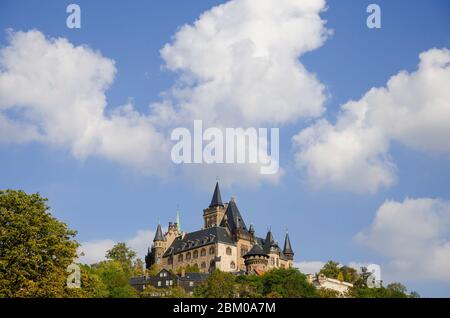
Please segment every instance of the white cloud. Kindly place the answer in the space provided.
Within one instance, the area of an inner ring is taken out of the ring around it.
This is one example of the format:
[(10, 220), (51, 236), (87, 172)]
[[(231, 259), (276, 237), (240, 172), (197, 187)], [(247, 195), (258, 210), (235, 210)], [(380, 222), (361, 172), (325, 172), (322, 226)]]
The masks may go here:
[(149, 118), (134, 111), (131, 105), (122, 106), (107, 114), (106, 109), (106, 101), (105, 92), (113, 81), (116, 71), (114, 62), (85, 46), (74, 46), (64, 38), (48, 39), (39, 31), (13, 32), (9, 34), (9, 45), (0, 50), (0, 142), (18, 142), (39, 141), (50, 145), (68, 148), (74, 156), (80, 159), (95, 155), (150, 173), (162, 173), (166, 164), (161, 161), (162, 153), (168, 153), (168, 144), (163, 135), (155, 130)]
[(137, 253), (138, 257), (144, 259), (148, 249), (153, 242), (154, 236), (155, 236), (155, 232), (151, 230), (138, 230), (134, 237), (133, 237), (126, 242), (130, 247), (132, 249)]
[(325, 22), (319, 15), (325, 8), (325, 0), (289, 0), (271, 1), (233, 0), (204, 12), (193, 25), (184, 25), (175, 35), (172, 43), (165, 45), (161, 53), (168, 69), (179, 73), (177, 84), (172, 89), (163, 105), (167, 107), (173, 102), (177, 109), (175, 113), (163, 107), (162, 116), (165, 120), (178, 121), (172, 116), (189, 120), (198, 119), (221, 125), (242, 125), (281, 124), (294, 121), (301, 117), (315, 117), (321, 115), (324, 110), (323, 104), (326, 98), (323, 85), (316, 79), (315, 75), (307, 71), (298, 59), (303, 54), (318, 48), (323, 44), (329, 33), (324, 26)]
[(437, 280), (450, 282), (450, 236), (450, 202), (428, 198), (406, 199), (402, 202), (387, 201), (379, 208), (373, 221), (369, 228), (357, 234), (354, 238), (362, 244), (376, 251), (389, 260), (382, 267), (382, 273), (398, 280), (402, 279), (415, 280)]
[[(0, 50), (0, 143), (22, 143), (34, 141), (69, 150), (79, 160), (94, 156), (110, 160), (143, 173), (168, 177), (175, 172), (170, 157), (170, 148), (172, 144), (167, 137), (173, 127), (190, 125), (194, 119), (202, 119), (208, 127), (246, 127), (262, 124), (273, 125), (295, 121), (300, 118), (319, 116), (324, 110), (325, 88), (298, 60), (301, 55), (320, 47), (329, 33), (319, 15), (325, 7), (325, 0), (293, 0), (269, 1), (234, 0), (208, 10), (192, 25), (184, 25), (174, 36), (172, 42), (165, 45), (161, 52), (166, 68), (179, 74), (177, 81), (161, 102), (151, 105), (150, 114), (137, 113), (131, 103), (114, 109), (107, 105), (105, 93), (113, 82), (117, 70), (114, 61), (85, 46), (75, 46), (63, 38), (46, 38), (40, 31), (10, 32), (8, 45)], [(263, 181), (276, 182), (281, 175), (260, 175), (259, 164), (235, 165), (202, 166), (201, 173), (223, 176), (231, 180), (227, 184), (255, 185)], [(196, 168), (185, 165), (176, 171), (193, 182), (201, 182)]]
[[(105, 256), (107, 251), (113, 247), (117, 242), (111, 239), (105, 239), (101, 240), (97, 240), (85, 242), (81, 243), (81, 245), (78, 250), (79, 254), (83, 253), (85, 255), (79, 257), (79, 262), (87, 264), (91, 264), (99, 262), (105, 260)], [(152, 244), (155, 232), (150, 230), (138, 230), (135, 235), (131, 238), (125, 241), (128, 247), (137, 253), (137, 257), (141, 258), (143, 261), (147, 251), (147, 250)]]
[(326, 262), (320, 261), (302, 261), (300, 262), (296, 262), (294, 263), (294, 267), (298, 268), (302, 273), (307, 274), (314, 274), (320, 271), (320, 269), (324, 266)]
[(115, 243), (114, 241), (109, 239), (99, 240), (81, 243), (81, 245), (78, 249), (78, 254), (81, 255), (81, 253), (85, 254), (79, 257), (79, 262), (86, 264), (91, 264), (99, 262), (105, 260), (105, 256), (107, 251), (113, 247)]
[(370, 89), (359, 101), (350, 101), (343, 105), (335, 126), (323, 119), (303, 130), (292, 139), (297, 150), (296, 157), (297, 166), (306, 172), (307, 178), (314, 187), (330, 186), (356, 192), (375, 192), (381, 187), (388, 187), (395, 182), (395, 165), (389, 155), (389, 148), (392, 141), (396, 141), (416, 150), (444, 154), (450, 154), (450, 97), (450, 52), (446, 49), (432, 49), (420, 54), (420, 63), (416, 72), (410, 73), (403, 71), (390, 78), (385, 87)]

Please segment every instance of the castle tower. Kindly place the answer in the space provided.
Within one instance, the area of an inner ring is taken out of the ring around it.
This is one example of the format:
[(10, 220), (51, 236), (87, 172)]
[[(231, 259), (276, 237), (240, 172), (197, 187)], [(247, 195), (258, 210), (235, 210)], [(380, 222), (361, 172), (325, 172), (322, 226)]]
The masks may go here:
[(284, 244), (283, 253), (288, 259), (288, 260), (293, 261), (294, 254), (293, 250), (291, 246), (291, 244), (288, 233), (286, 232), (285, 240)]
[(152, 264), (150, 265), (156, 264), (160, 264), (163, 255), (165, 250), (165, 238), (162, 233), (162, 230), (160, 224), (158, 224), (151, 251), (153, 258)]
[(268, 268), (268, 263), (269, 257), (265, 251), (258, 244), (254, 244), (251, 250), (243, 256), (246, 269), (246, 272), (249, 274), (255, 272), (258, 274), (265, 272)]
[(222, 201), (220, 190), (218, 182), (216, 184), (212, 199), (209, 207), (203, 210), (204, 224), (204, 228), (207, 228), (219, 225), (225, 213), (225, 207)]

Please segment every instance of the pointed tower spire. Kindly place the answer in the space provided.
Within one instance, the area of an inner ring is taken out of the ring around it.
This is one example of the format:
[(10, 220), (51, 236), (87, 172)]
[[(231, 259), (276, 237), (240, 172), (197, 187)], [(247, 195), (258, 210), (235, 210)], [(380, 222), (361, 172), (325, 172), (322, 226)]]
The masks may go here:
[(164, 241), (164, 236), (163, 236), (161, 227), (159, 223), (158, 224), (155, 236), (153, 241), (155, 242), (158, 241)]
[(274, 242), (274, 239), (271, 231), (269, 227), (266, 237), (267, 238), (265, 238), (263, 247), (266, 252), (269, 252)]
[(215, 187), (214, 193), (210, 204), (209, 207), (222, 206), (222, 207), (224, 206), (222, 200), (219, 185), (218, 181), (217, 180)]
[(285, 240), (284, 244), (283, 253), (284, 254), (289, 258), (287, 259), (293, 260), (294, 253), (292, 249), (290, 240), (287, 230), (286, 232)]

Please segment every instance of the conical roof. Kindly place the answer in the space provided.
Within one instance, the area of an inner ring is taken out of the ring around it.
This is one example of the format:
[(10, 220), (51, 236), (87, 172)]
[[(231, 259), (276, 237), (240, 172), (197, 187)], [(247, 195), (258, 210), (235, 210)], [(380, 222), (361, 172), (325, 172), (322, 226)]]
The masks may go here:
[(259, 244), (255, 243), (257, 244), (252, 245), (254, 246), (250, 249), (250, 251), (246, 253), (243, 257), (254, 256), (260, 255), (267, 256), (267, 254), (262, 248)]
[(163, 241), (165, 240), (163, 234), (162, 235), (162, 230), (160, 224), (158, 224), (155, 236), (153, 241), (155, 242), (156, 241)]
[(269, 251), (271, 246), (275, 243), (274, 240), (271, 230), (268, 230), (266, 237), (264, 241), (264, 247), (263, 245), (264, 250), (268, 252)]
[(287, 255), (292, 254), (292, 255), (294, 254), (293, 250), (291, 246), (290, 239), (288, 233), (286, 233), (285, 241), (284, 243), (283, 254)]
[(209, 206), (210, 207), (220, 206), (224, 206), (222, 200), (219, 185), (217, 181), (215, 187), (215, 188), (211, 202)]

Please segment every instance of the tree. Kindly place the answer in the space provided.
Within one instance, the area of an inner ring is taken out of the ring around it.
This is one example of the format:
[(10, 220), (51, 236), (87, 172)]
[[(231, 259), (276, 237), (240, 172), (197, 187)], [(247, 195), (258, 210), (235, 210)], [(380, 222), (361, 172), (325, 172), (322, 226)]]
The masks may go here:
[(316, 297), (317, 295), (315, 287), (307, 281), (307, 277), (297, 269), (293, 268), (285, 269), (281, 268), (279, 269), (273, 269), (267, 272), (262, 276), (263, 294), (268, 295), (273, 292), (275, 292), (283, 297), (294, 298), (303, 298)]
[(0, 297), (64, 297), (67, 291), (66, 285), (67, 275), (66, 270), (76, 257), (76, 251), (79, 244), (72, 238), (77, 234), (68, 228), (66, 224), (58, 220), (52, 216), (46, 199), (37, 194), (29, 195), (22, 191), (8, 190), (0, 192)]
[(132, 271), (132, 276), (142, 276), (145, 274), (144, 263), (142, 260), (142, 259), (139, 258), (134, 261)]
[(407, 289), (403, 284), (396, 282), (392, 283), (391, 283), (386, 286), (387, 292), (390, 298), (406, 298), (410, 296), (407, 293)]
[(263, 286), (261, 277), (257, 275), (251, 274), (253, 275), (240, 275), (235, 278), (237, 294), (238, 294), (239, 298), (257, 298), (262, 297), (263, 290)]
[(176, 272), (179, 276), (181, 274), (184, 269), (185, 273), (196, 273), (200, 272), (198, 266), (189, 265), (189, 264), (184, 267), (179, 267)]
[(109, 293), (107, 287), (99, 275), (96, 274), (89, 265), (80, 264), (81, 276), (81, 288), (72, 288), (67, 290), (66, 297), (75, 298), (101, 298), (108, 297)]
[(360, 298), (402, 298), (415, 297), (417, 294), (409, 295), (407, 294), (407, 290), (405, 286), (399, 283), (392, 283), (385, 287), (381, 286), (376, 288), (371, 288), (367, 285), (367, 281), (370, 276), (370, 272), (368, 272), (366, 268), (362, 268), (362, 272), (359, 279), (355, 282), (354, 286), (350, 289), (349, 294), (351, 297)]
[(344, 297), (344, 295), (338, 291), (326, 288), (321, 288), (317, 289), (318, 298), (339, 298)]
[(107, 251), (106, 255), (106, 259), (119, 262), (122, 266), (123, 270), (127, 272), (131, 272), (136, 256), (136, 252), (135, 252), (128, 247), (125, 243), (121, 242), (120, 242), (115, 245), (109, 250)]
[(358, 279), (359, 275), (356, 269), (348, 266), (342, 266), (340, 269), (340, 271), (343, 275), (343, 281), (351, 283), (353, 283)]
[(122, 263), (118, 261), (109, 260), (111, 261), (104, 261), (93, 265), (92, 268), (93, 272), (100, 277), (106, 287), (108, 293), (108, 297), (115, 298), (126, 298), (137, 297), (137, 292), (129, 283), (129, 273), (123, 267)]
[(322, 274), (329, 278), (337, 279), (338, 276), (340, 272), (339, 263), (335, 262), (330, 260), (325, 264), (319, 272), (319, 274)]
[(234, 275), (230, 273), (221, 271), (217, 269), (200, 285), (195, 289), (194, 294), (196, 297), (207, 298), (230, 298), (235, 297), (235, 292)]

